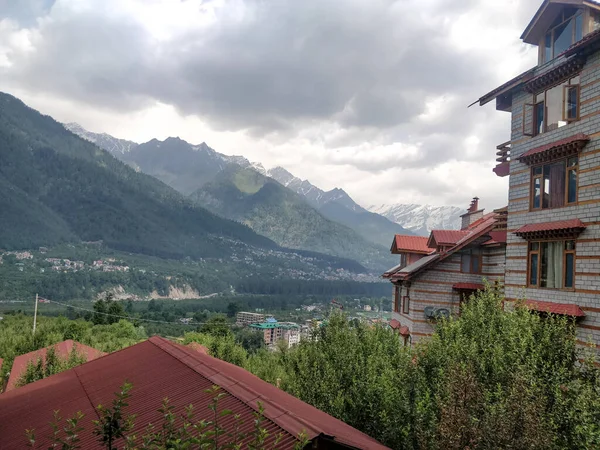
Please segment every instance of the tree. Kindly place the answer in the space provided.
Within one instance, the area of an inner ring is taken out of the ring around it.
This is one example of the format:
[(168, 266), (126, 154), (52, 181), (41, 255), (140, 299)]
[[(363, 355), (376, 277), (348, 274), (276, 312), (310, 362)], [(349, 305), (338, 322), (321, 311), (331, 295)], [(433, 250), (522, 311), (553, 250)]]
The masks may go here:
[(205, 324), (201, 326), (201, 332), (213, 336), (219, 337), (223, 337), (232, 336), (233, 334), (230, 328), (230, 324), (231, 325), (225, 317), (221, 315), (216, 315), (207, 320)]
[(28, 361), (25, 372), (21, 375), (17, 382), (17, 386), (22, 386), (61, 372), (77, 366), (86, 362), (86, 358), (82, 354), (78, 353), (75, 346), (66, 358), (63, 358), (58, 355), (54, 347), (50, 347), (46, 352), (45, 357), (40, 357), (35, 361)]
[(129, 315), (133, 314), (134, 310), (134, 305), (132, 300), (130, 299), (126, 302), (125, 311), (128, 315)]
[(93, 309), (95, 311), (92, 318), (92, 322), (96, 325), (104, 324), (107, 323), (107, 306), (104, 300), (101, 299), (94, 302)]
[(227, 307), (227, 316), (231, 318), (236, 317), (237, 313), (240, 311), (240, 307), (239, 303), (234, 302), (230, 302)]

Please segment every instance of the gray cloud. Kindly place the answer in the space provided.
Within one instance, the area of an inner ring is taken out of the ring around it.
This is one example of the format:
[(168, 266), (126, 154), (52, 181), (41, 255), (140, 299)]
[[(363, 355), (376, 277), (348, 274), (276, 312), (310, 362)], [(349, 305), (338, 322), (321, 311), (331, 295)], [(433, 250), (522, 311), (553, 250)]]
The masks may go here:
[[(0, 68), (0, 79), (33, 93), (52, 94), (120, 114), (142, 110), (157, 101), (174, 106), (181, 114), (198, 116), (214, 130), (246, 131), (254, 138), (276, 136), (278, 144), (298, 136), (318, 124), (307, 139), (329, 154), (315, 160), (379, 174), (393, 167), (405, 169), (431, 167), (453, 160), (493, 165), (495, 145), (509, 138), (506, 117), (492, 109), (466, 109), (466, 105), (498, 83), (489, 63), (497, 57), (483, 50), (461, 51), (450, 38), (453, 24), (463, 15), (481, 6), (480, 0), (225, 0), (225, 6), (215, 10), (217, 19), (213, 25), (187, 28), (167, 38), (152, 36), (140, 16), (119, 13), (119, 1), (98, 3), (103, 7), (71, 10), (59, 0), (52, 8), (53, 0), (29, 0), (30, 7), (10, 13), (23, 18), (22, 26), (31, 26), (33, 51), (10, 53), (10, 67)], [(355, 147), (365, 143), (374, 148), (400, 142), (419, 149), (418, 155), (409, 157), (391, 152), (376, 155)], [(444, 183), (420, 174), (410, 182), (422, 192), (443, 188), (446, 196), (455, 195)], [(427, 99), (449, 97), (442, 113), (431, 120), (423, 120)], [(526, 23), (535, 10), (536, 2), (521, 2), (515, 22)], [(507, 20), (491, 13), (482, 17), (491, 29)], [(464, 138), (477, 135), (481, 142), (478, 147), (464, 151)], [(340, 131), (327, 136), (319, 134), (319, 125)]]

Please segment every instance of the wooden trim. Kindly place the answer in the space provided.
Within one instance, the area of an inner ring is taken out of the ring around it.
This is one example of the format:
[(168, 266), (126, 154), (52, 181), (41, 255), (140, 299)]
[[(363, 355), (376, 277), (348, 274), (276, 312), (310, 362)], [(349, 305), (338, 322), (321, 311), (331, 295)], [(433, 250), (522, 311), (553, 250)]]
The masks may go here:
[(521, 183), (513, 185), (509, 185), (509, 189), (514, 189), (529, 186), (530, 182), (528, 181), (524, 183)]
[[(586, 205), (600, 203), (600, 199), (594, 199), (592, 200), (579, 201), (577, 204), (578, 205)], [(574, 202), (573, 204), (567, 206), (574, 206), (575, 204)]]
[(582, 305), (581, 309), (586, 312), (593, 312), (600, 313), (600, 308), (592, 307), (583, 307)]
[(578, 255), (580, 256), (576, 256), (576, 260), (577, 259), (587, 260), (600, 259), (600, 255)]
[(579, 329), (580, 328), (587, 329), (596, 331), (600, 331), (600, 326), (598, 326), (588, 325), (586, 324), (581, 323), (577, 325)]
[(589, 276), (600, 277), (600, 272), (575, 272), (575, 275), (578, 276)]
[(427, 337), (430, 337), (434, 334), (432, 333), (431, 333), (411, 332), (413, 331), (410, 332), (411, 335)]
[(593, 97), (586, 100), (580, 102), (580, 103), (582, 106), (593, 102), (596, 101), (600, 100), (600, 94), (599, 96)]
[(527, 256), (507, 256), (506, 259), (515, 260), (526, 260), (527, 258)]
[(579, 243), (597, 242), (600, 242), (600, 238), (587, 238), (585, 239), (577, 239), (576, 242)]
[(530, 196), (525, 196), (527, 197), (522, 197), (510, 200), (509, 199), (509, 203), (513, 203), (521, 201), (529, 200)]
[[(535, 115), (536, 105), (532, 103), (524, 103), (522, 109), (522, 135), (527, 136), (534, 136), (534, 124), (536, 120)], [(530, 127), (528, 131), (526, 128), (527, 118), (528, 116), (530, 121)], [(528, 107), (530, 108), (528, 111)]]
[(587, 294), (600, 295), (600, 290), (594, 290), (578, 289), (573, 290), (578, 293), (583, 293)]
[(427, 320), (421, 319), (412, 319), (412, 322), (415, 323), (420, 323), (429, 324), (431, 323)]
[[(600, 136), (600, 132), (597, 132), (595, 133), (587, 135), (591, 138), (595, 138), (599, 136)], [(600, 99), (600, 96), (599, 97)]]
[[(582, 90), (583, 90), (600, 82), (600, 78), (595, 80), (588, 83), (584, 84), (581, 85)], [(588, 69), (590, 73), (592, 71), (589, 69), (595, 68), (600, 66), (600, 64), (596, 64), (591, 66), (586, 66), (582, 71), (581, 73), (582, 75), (588, 71)]]
[[(450, 293), (448, 292), (442, 292), (426, 290), (414, 289), (413, 288), (412, 292), (417, 293), (431, 294), (438, 295), (447, 295)], [(419, 301), (421, 300), (417, 300), (415, 301)]]
[[(583, 151), (580, 153), (580, 157), (585, 157), (596, 154), (600, 153), (600, 149), (596, 149), (596, 150), (585, 152), (587, 151)], [(595, 137), (600, 136), (600, 133), (595, 133), (597, 134), (590, 135), (590, 137)]]
[[(563, 100), (562, 105), (563, 103), (562, 113), (563, 121), (570, 122), (580, 121), (580, 111), (581, 107), (580, 94), (580, 85), (578, 84), (570, 85), (572, 84), (563, 85)], [(567, 91), (571, 88), (575, 88), (577, 92), (576, 97), (577, 97), (576, 116), (575, 118), (570, 118), (566, 117), (566, 109)]]
[(599, 114), (600, 114), (600, 110), (593, 112), (583, 116), (582, 115), (580, 119), (583, 120), (593, 117)]
[(596, 188), (596, 187), (600, 188), (600, 183), (594, 183), (596, 184), (583, 185), (578, 188), (579, 190), (583, 190), (592, 188)]
[(596, 171), (600, 169), (600, 166), (597, 166), (586, 169), (583, 169), (579, 171), (579, 174), (587, 173)]
[(438, 301), (434, 300), (418, 300), (413, 299), (414, 302), (419, 304), (432, 305), (457, 306), (457, 302)]
[(529, 244), (526, 242), (514, 242), (510, 243), (507, 243), (507, 246), (526, 246)]
[(527, 270), (522, 270), (508, 269), (504, 272), (507, 274), (514, 274), (512, 273), (521, 274), (527, 274)]
[(452, 273), (463, 273), (459, 270), (455, 270), (443, 269), (430, 269), (431, 272), (435, 272)]
[[(527, 168), (522, 170), (510, 173), (511, 176), (514, 176), (522, 174), (527, 173), (530, 171), (530, 168)], [(526, 183), (529, 184), (529, 183), (530, 182)]]

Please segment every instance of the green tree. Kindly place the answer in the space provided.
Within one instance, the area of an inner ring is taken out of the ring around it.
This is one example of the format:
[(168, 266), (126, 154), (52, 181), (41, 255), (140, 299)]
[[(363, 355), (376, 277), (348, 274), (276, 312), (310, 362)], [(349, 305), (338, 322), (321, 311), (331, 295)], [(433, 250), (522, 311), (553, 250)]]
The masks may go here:
[(77, 366), (86, 362), (86, 358), (78, 352), (75, 346), (65, 359), (58, 355), (54, 347), (50, 347), (46, 352), (45, 357), (40, 357), (35, 361), (28, 361), (25, 372), (21, 375), (17, 381), (17, 386), (22, 386), (61, 372)]
[(224, 315), (216, 315), (207, 320), (205, 324), (201, 326), (200, 331), (206, 334), (217, 337), (226, 337), (234, 335), (231, 330), (231, 324)]
[(240, 311), (240, 307), (239, 303), (235, 302), (230, 302), (227, 307), (227, 316), (231, 318), (236, 317), (237, 313)]

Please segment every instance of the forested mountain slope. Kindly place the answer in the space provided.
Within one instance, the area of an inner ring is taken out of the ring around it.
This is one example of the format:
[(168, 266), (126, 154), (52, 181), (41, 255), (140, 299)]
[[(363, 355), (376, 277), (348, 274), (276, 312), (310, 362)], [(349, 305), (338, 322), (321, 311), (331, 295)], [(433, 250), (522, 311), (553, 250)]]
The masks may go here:
[(242, 222), (258, 233), (268, 237), (284, 247), (316, 251), (341, 257), (355, 259), (365, 266), (377, 269), (388, 266), (394, 262), (387, 249), (367, 241), (352, 229), (326, 218), (312, 207), (299, 195), (291, 191), (272, 179), (261, 174), (254, 170), (231, 164), (216, 175), (214, 179), (191, 195), (199, 204), (224, 217)]

